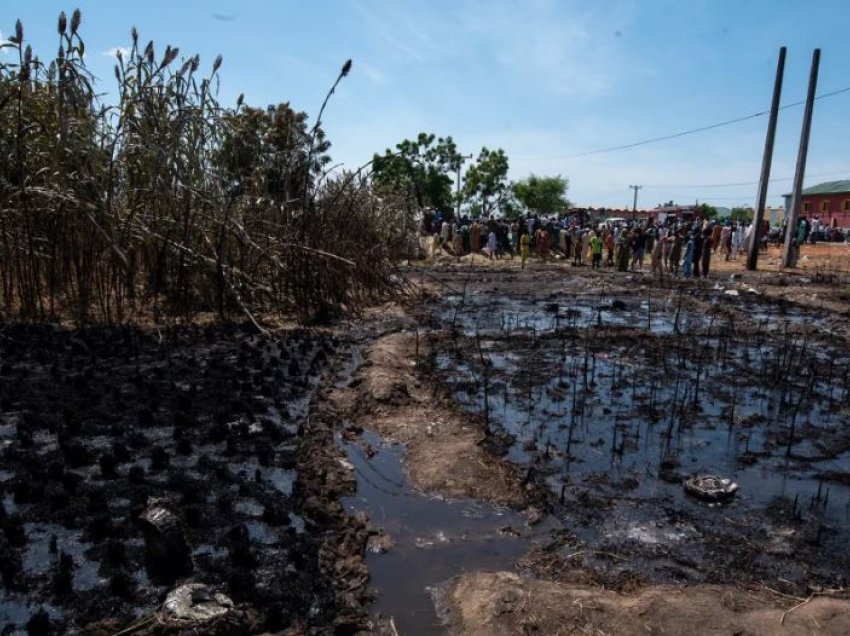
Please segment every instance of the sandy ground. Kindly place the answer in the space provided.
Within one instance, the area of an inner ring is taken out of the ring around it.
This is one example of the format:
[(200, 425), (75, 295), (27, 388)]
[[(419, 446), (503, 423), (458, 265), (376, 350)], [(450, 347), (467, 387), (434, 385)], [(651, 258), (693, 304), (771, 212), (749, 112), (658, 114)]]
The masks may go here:
[(481, 423), (465, 414), (437, 387), (419, 374), (420, 364), (427, 354), (426, 338), (413, 330), (387, 334), (373, 342), (364, 353), (364, 363), (348, 387), (336, 389), (329, 397), (353, 424), (349, 432), (367, 428), (374, 430), (388, 439), (406, 445), (405, 459), (412, 485), (419, 490), (452, 498), (473, 498), (517, 508), (526, 507), (528, 496), (513, 466), (495, 457), (480, 446), (484, 437)]
[(812, 634), (835, 635), (850, 633), (850, 601), (823, 596), (795, 599), (769, 593), (715, 586), (674, 587), (670, 586), (647, 587), (634, 594), (622, 594), (603, 589), (575, 586), (523, 578), (512, 572), (463, 574), (450, 581), (438, 595), (445, 608), (451, 633), (487, 636), (515, 634), (584, 634), (605, 635), (670, 634), (805, 635)]

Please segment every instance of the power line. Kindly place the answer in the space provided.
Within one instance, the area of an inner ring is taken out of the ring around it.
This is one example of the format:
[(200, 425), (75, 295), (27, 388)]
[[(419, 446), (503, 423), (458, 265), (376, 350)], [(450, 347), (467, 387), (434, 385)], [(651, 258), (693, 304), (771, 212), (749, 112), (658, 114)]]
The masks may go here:
[[(598, 154), (613, 152), (673, 139), (730, 125), (754, 119), (768, 114), (770, 110), (765, 110), (753, 114), (735, 118), (704, 126), (671, 134), (630, 143), (599, 149), (567, 155), (560, 155), (529, 157), (525, 157), (526, 160), (554, 160), (578, 158)], [(850, 91), (850, 86), (820, 95), (814, 99), (818, 100), (830, 97)], [(805, 104), (804, 100), (782, 105), (778, 110), (783, 110)]]
[[(649, 188), (714, 188), (757, 185), (759, 181), (751, 181), (749, 182), (736, 182), (708, 184), (653, 184), (643, 186)], [(844, 170), (832, 171), (827, 172), (806, 174), (806, 178), (841, 174), (846, 174), (850, 172), (850, 168)], [(789, 177), (770, 178), (770, 182), (787, 181), (792, 181), (794, 177)]]
[(698, 196), (687, 196), (677, 197), (684, 200), (695, 199), (702, 201), (741, 201), (745, 201), (749, 198), (753, 198), (754, 195), (750, 195), (732, 196), (710, 197)]

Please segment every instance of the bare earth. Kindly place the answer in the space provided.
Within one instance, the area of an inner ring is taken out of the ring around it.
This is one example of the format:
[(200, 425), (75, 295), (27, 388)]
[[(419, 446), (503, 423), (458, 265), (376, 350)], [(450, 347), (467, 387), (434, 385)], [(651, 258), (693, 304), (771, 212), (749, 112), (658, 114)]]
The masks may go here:
[(418, 377), (417, 364), (426, 354), (426, 342), (420, 335), (417, 356), (417, 335), (412, 332), (399, 332), (380, 337), (364, 353), (364, 363), (349, 387), (336, 389), (330, 397), (355, 426), (374, 430), (389, 440), (406, 445), (405, 457), (412, 485), (419, 490), (452, 498), (472, 498), (517, 508), (527, 506), (527, 496), (519, 478), (512, 466), (482, 449), (478, 444), (483, 438), (482, 425), (465, 414), (427, 380)]
[(522, 578), (513, 572), (463, 574), (450, 581), (439, 595), (451, 633), (486, 636), (517, 634), (584, 634), (605, 635), (688, 634), (793, 635), (812, 634), (837, 635), (850, 633), (850, 602), (826, 597), (796, 600), (722, 586), (698, 586), (684, 587), (660, 586), (647, 587), (634, 594), (622, 594), (608, 590)]

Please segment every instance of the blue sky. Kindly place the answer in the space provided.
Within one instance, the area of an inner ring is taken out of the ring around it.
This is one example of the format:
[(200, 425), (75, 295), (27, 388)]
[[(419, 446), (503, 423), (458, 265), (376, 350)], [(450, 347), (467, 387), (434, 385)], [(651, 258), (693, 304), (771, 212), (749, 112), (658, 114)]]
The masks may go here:
[[(574, 158), (564, 156), (672, 133), (768, 109), (779, 46), (788, 46), (783, 104), (805, 98), (812, 48), (822, 48), (818, 94), (850, 86), (850, 5), (844, 0), (650, 0), (573, 2), (568, 0), (479, 1), (335, 0), (295, 1), (147, 0), (140, 2), (89, 0), (69, 4), (48, 0), (4, 0), (0, 31), (8, 36), (19, 16), (36, 53), (48, 59), (56, 47), (55, 23), (59, 11), (81, 8), (89, 68), (112, 87), (110, 50), (128, 45), (130, 27), (136, 25), (144, 42), (153, 38), (160, 53), (168, 43), (180, 47), (181, 55), (199, 54), (207, 67), (219, 52), (222, 56), (220, 99), (232, 104), (241, 91), (249, 104), (261, 106), (285, 101), (314, 115), (344, 60), (353, 58), (353, 67), (323, 116), (334, 160), (355, 167), (375, 153), (421, 131), (453, 136), (465, 153), (477, 153), (481, 146), (505, 148), (511, 162), (511, 177), (558, 174), (570, 178), (570, 198), (581, 205), (631, 206), (630, 184), (643, 184), (638, 206), (650, 206), (671, 199), (688, 204), (696, 199), (718, 205), (753, 204), (757, 186), (711, 187), (707, 185), (757, 181), (759, 174), (767, 117), (669, 141), (618, 152)], [(816, 102), (806, 184), (850, 177), (850, 92)], [(780, 113), (772, 177), (769, 204), (779, 204), (793, 177), (803, 108), (796, 106)]]

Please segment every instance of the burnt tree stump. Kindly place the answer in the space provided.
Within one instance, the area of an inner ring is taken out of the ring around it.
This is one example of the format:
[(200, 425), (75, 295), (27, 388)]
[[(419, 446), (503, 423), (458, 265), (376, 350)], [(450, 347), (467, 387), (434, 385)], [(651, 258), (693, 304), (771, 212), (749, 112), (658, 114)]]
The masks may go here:
[(152, 501), (146, 510), (140, 515), (139, 520), (144, 536), (146, 553), (145, 562), (150, 575), (159, 579), (172, 582), (180, 576), (190, 574), (193, 569), (190, 550), (185, 538), (181, 521), (162, 501)]

